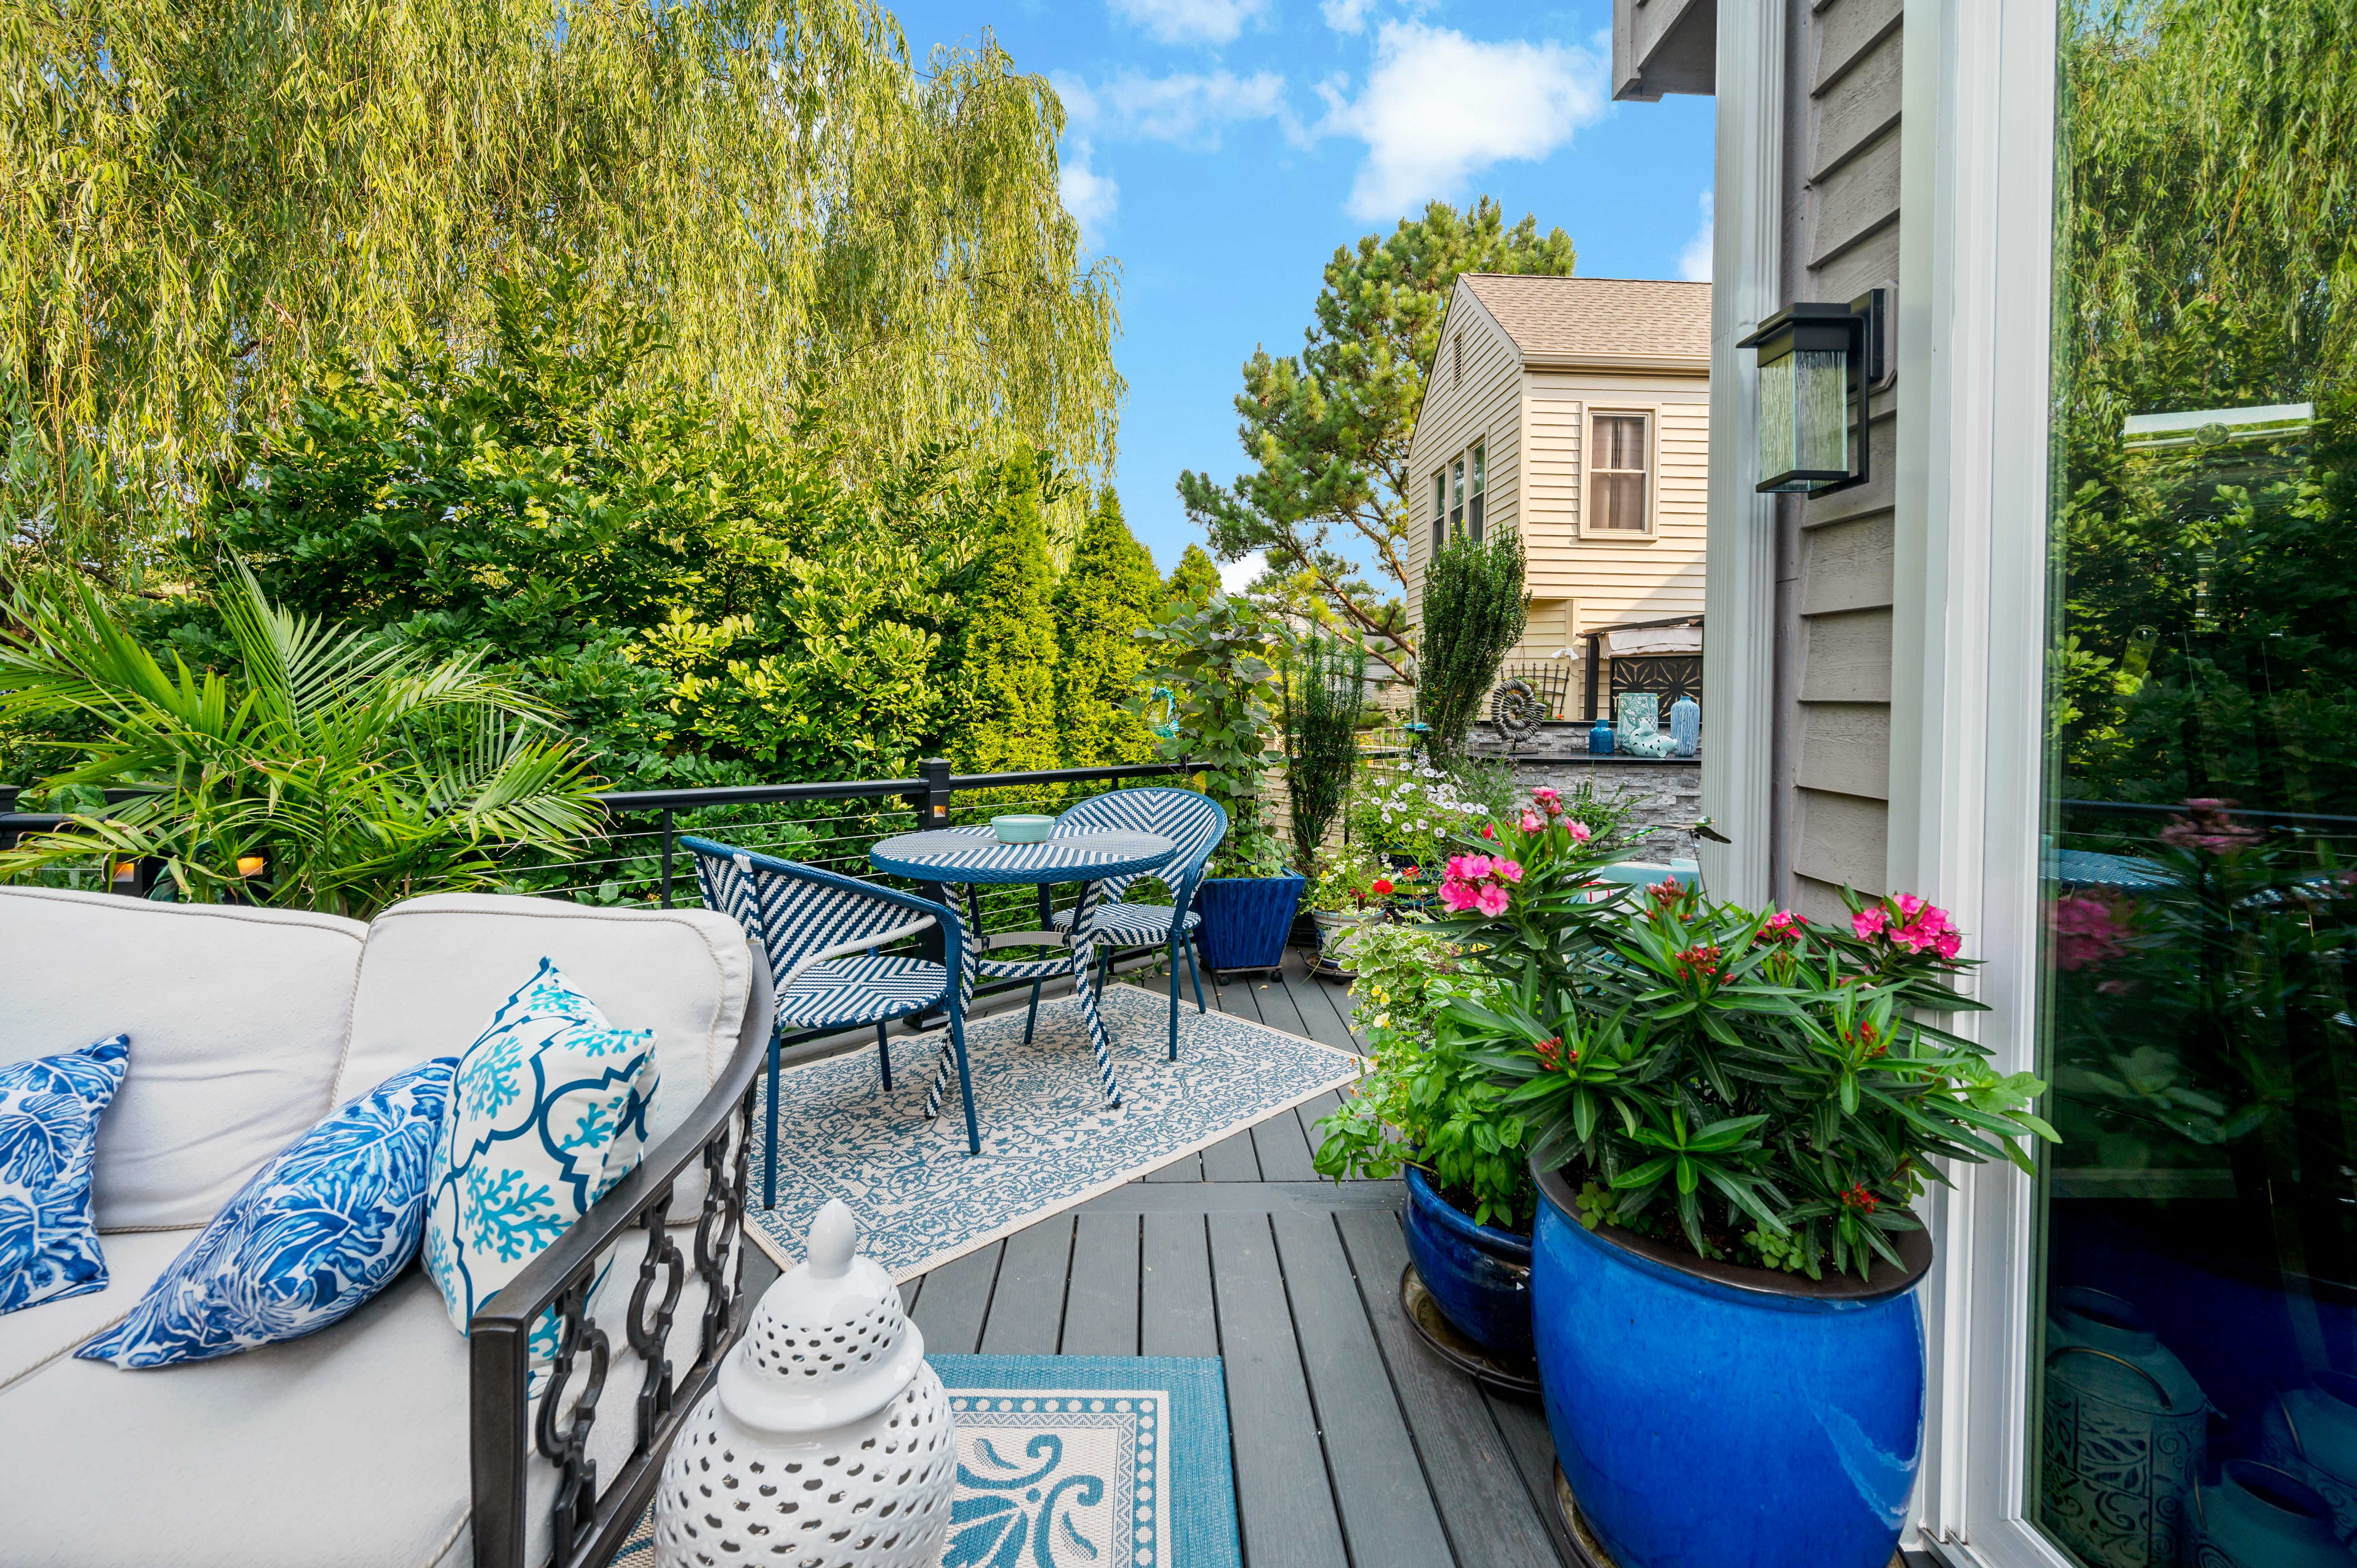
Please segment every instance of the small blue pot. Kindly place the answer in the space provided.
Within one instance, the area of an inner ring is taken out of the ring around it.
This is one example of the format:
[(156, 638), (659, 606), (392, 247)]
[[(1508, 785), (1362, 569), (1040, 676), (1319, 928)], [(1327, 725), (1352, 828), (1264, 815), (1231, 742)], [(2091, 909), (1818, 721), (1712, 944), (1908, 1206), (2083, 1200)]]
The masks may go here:
[(1533, 1354), (1531, 1240), (1496, 1228), (1481, 1225), (1438, 1197), (1421, 1170), (1410, 1165), (1405, 1173), (1409, 1200), (1404, 1221), (1409, 1252), (1423, 1283), (1451, 1324), (1503, 1364), (1527, 1364)]
[(1534, 1240), (1532, 1283), (1535, 1345), (1547, 1420), (1566, 1477), (1587, 1524), (1621, 1568), (1886, 1568), (1900, 1537), (1921, 1455), (1925, 1372), (1923, 1331), (1914, 1287), (1932, 1261), (1928, 1236), (1913, 1230), (1895, 1240), (1906, 1268), (1878, 1265), (1868, 1281), (1830, 1277), (1822, 1281), (1714, 1262), (1612, 1227), (1592, 1233), (1579, 1223), (1573, 1193), (1558, 1173), (1536, 1171), (1541, 1196)]
[(1306, 880), (1301, 875), (1261, 878), (1208, 878), (1199, 885), (1194, 902), (1203, 916), (1200, 935), (1201, 963), (1212, 971), (1274, 969), (1282, 964), (1286, 940)]

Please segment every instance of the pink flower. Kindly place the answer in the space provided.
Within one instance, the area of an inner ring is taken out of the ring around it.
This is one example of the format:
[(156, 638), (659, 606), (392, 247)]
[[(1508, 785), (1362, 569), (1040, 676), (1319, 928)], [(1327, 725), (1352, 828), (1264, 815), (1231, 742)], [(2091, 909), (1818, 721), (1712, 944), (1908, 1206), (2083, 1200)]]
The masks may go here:
[(1912, 918), (1926, 908), (1926, 901), (1912, 893), (1901, 893), (1895, 900), (1900, 913), (1905, 916)]
[(1551, 788), (1542, 787), (1533, 790), (1534, 800), (1549, 815), (1560, 814), (1562, 811), (1558, 791)]
[(1884, 933), (1889, 923), (1888, 913), (1878, 906), (1859, 911), (1854, 915), (1852, 923), (1856, 935), (1862, 940), (1871, 939)]
[(1519, 883), (1523, 874), (1522, 866), (1514, 861), (1500, 856), (1491, 863), (1492, 874), (1509, 883)]
[(1449, 878), (1477, 880), (1487, 875), (1488, 863), (1486, 857), (1471, 857), (1461, 855), (1453, 855), (1448, 858), (1445, 869), (1445, 875)]
[(1480, 830), (1480, 836), (1486, 839), (1494, 839), (1496, 835), (1494, 828), (1491, 823), (1484, 823)]
[(1451, 878), (1444, 882), (1440, 890), (1440, 897), (1450, 908), (1461, 912), (1473, 908), (1478, 901), (1474, 884)]
[(2097, 967), (2126, 951), (2132, 928), (2133, 904), (2093, 894), (2077, 894), (2060, 897), (2048, 908), (2048, 927), (2055, 939), (2054, 950), (2056, 966), (2067, 972)]
[(1580, 843), (1585, 843), (1590, 841), (1593, 835), (1588, 827), (1583, 822), (1575, 820), (1568, 823), (1568, 831), (1573, 842)]
[(1545, 826), (1541, 817), (1527, 809), (1521, 815), (1521, 826), (1523, 831), (1527, 833), (1539, 832)]
[(1509, 906), (1509, 894), (1503, 886), (1494, 883), (1486, 883), (1480, 887), (1475, 897), (1476, 905), (1484, 915), (1494, 917), (1503, 914)]

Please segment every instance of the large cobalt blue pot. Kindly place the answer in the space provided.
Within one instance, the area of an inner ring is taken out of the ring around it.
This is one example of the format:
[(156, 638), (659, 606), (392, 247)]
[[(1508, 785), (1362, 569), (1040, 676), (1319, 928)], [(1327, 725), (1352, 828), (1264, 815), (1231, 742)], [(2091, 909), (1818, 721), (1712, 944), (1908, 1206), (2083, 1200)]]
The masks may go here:
[(1195, 894), (1195, 906), (1203, 915), (1199, 935), (1202, 965), (1215, 972), (1251, 969), (1275, 969), (1283, 962), (1286, 939), (1306, 881), (1301, 875), (1273, 877), (1205, 878)]
[(1412, 1165), (1405, 1170), (1409, 1198), (1405, 1225), (1409, 1253), (1426, 1289), (1450, 1323), (1501, 1362), (1526, 1363), (1533, 1354), (1530, 1279), (1532, 1251), (1530, 1240), (1496, 1228), (1480, 1225), (1437, 1196), (1421, 1170)]
[(1592, 1232), (1579, 1223), (1573, 1191), (1556, 1172), (1536, 1173), (1542, 1197), (1534, 1229), (1532, 1283), (1535, 1347), (1547, 1420), (1568, 1486), (1590, 1530), (1622, 1568), (1885, 1568), (1895, 1550), (1921, 1455), (1925, 1368), (1922, 1324), (1913, 1288), (1931, 1263), (1930, 1240), (1920, 1230), (1895, 1239), (1905, 1267), (1877, 1266), (1868, 1280), (1802, 1277), (1710, 1262), (1610, 1226)]

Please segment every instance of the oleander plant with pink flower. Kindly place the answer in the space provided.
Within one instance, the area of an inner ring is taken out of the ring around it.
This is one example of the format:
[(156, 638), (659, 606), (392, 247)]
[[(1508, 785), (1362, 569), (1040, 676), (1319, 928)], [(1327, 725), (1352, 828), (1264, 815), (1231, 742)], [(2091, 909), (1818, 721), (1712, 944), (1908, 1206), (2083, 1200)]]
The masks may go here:
[(1819, 1276), (1828, 1270), (1865, 1276), (1878, 1258), (1897, 1262), (1893, 1234), (1920, 1226), (1910, 1210), (1945, 1160), (2009, 1159), (2028, 1169), (2027, 1141), (2055, 1136), (2030, 1107), (2046, 1086), (2030, 1075), (1997, 1073), (1985, 1049), (1934, 1020), (1980, 1006), (1957, 990), (1972, 965), (1950, 915), (1919, 896), (1846, 897), (1846, 918), (1812, 920), (1793, 911), (1751, 911), (1672, 879), (1643, 889), (1607, 881), (1604, 869), (1622, 856), (1544, 791), (1491, 823), (1449, 861), (1441, 897), (1453, 913), (1437, 927), (1492, 987), (1450, 1000), (1436, 1015), (1436, 1049), (1487, 1073), (1501, 1090), (1497, 1111), (1520, 1117), (1534, 1165), (1566, 1170), (1589, 1225), (1610, 1224), (1684, 1243), (1700, 1256)]

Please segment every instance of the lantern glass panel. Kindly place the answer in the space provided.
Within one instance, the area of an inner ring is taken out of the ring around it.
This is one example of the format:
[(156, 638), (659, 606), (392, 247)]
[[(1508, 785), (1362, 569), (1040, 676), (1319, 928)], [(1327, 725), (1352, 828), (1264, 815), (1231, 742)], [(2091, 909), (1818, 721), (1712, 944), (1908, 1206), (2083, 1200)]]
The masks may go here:
[(1760, 369), (1760, 435), (1759, 475), (1760, 486), (1781, 491), (1804, 491), (1817, 484), (1842, 479), (1851, 473), (1846, 352), (1837, 349), (1799, 349), (1763, 362)]

